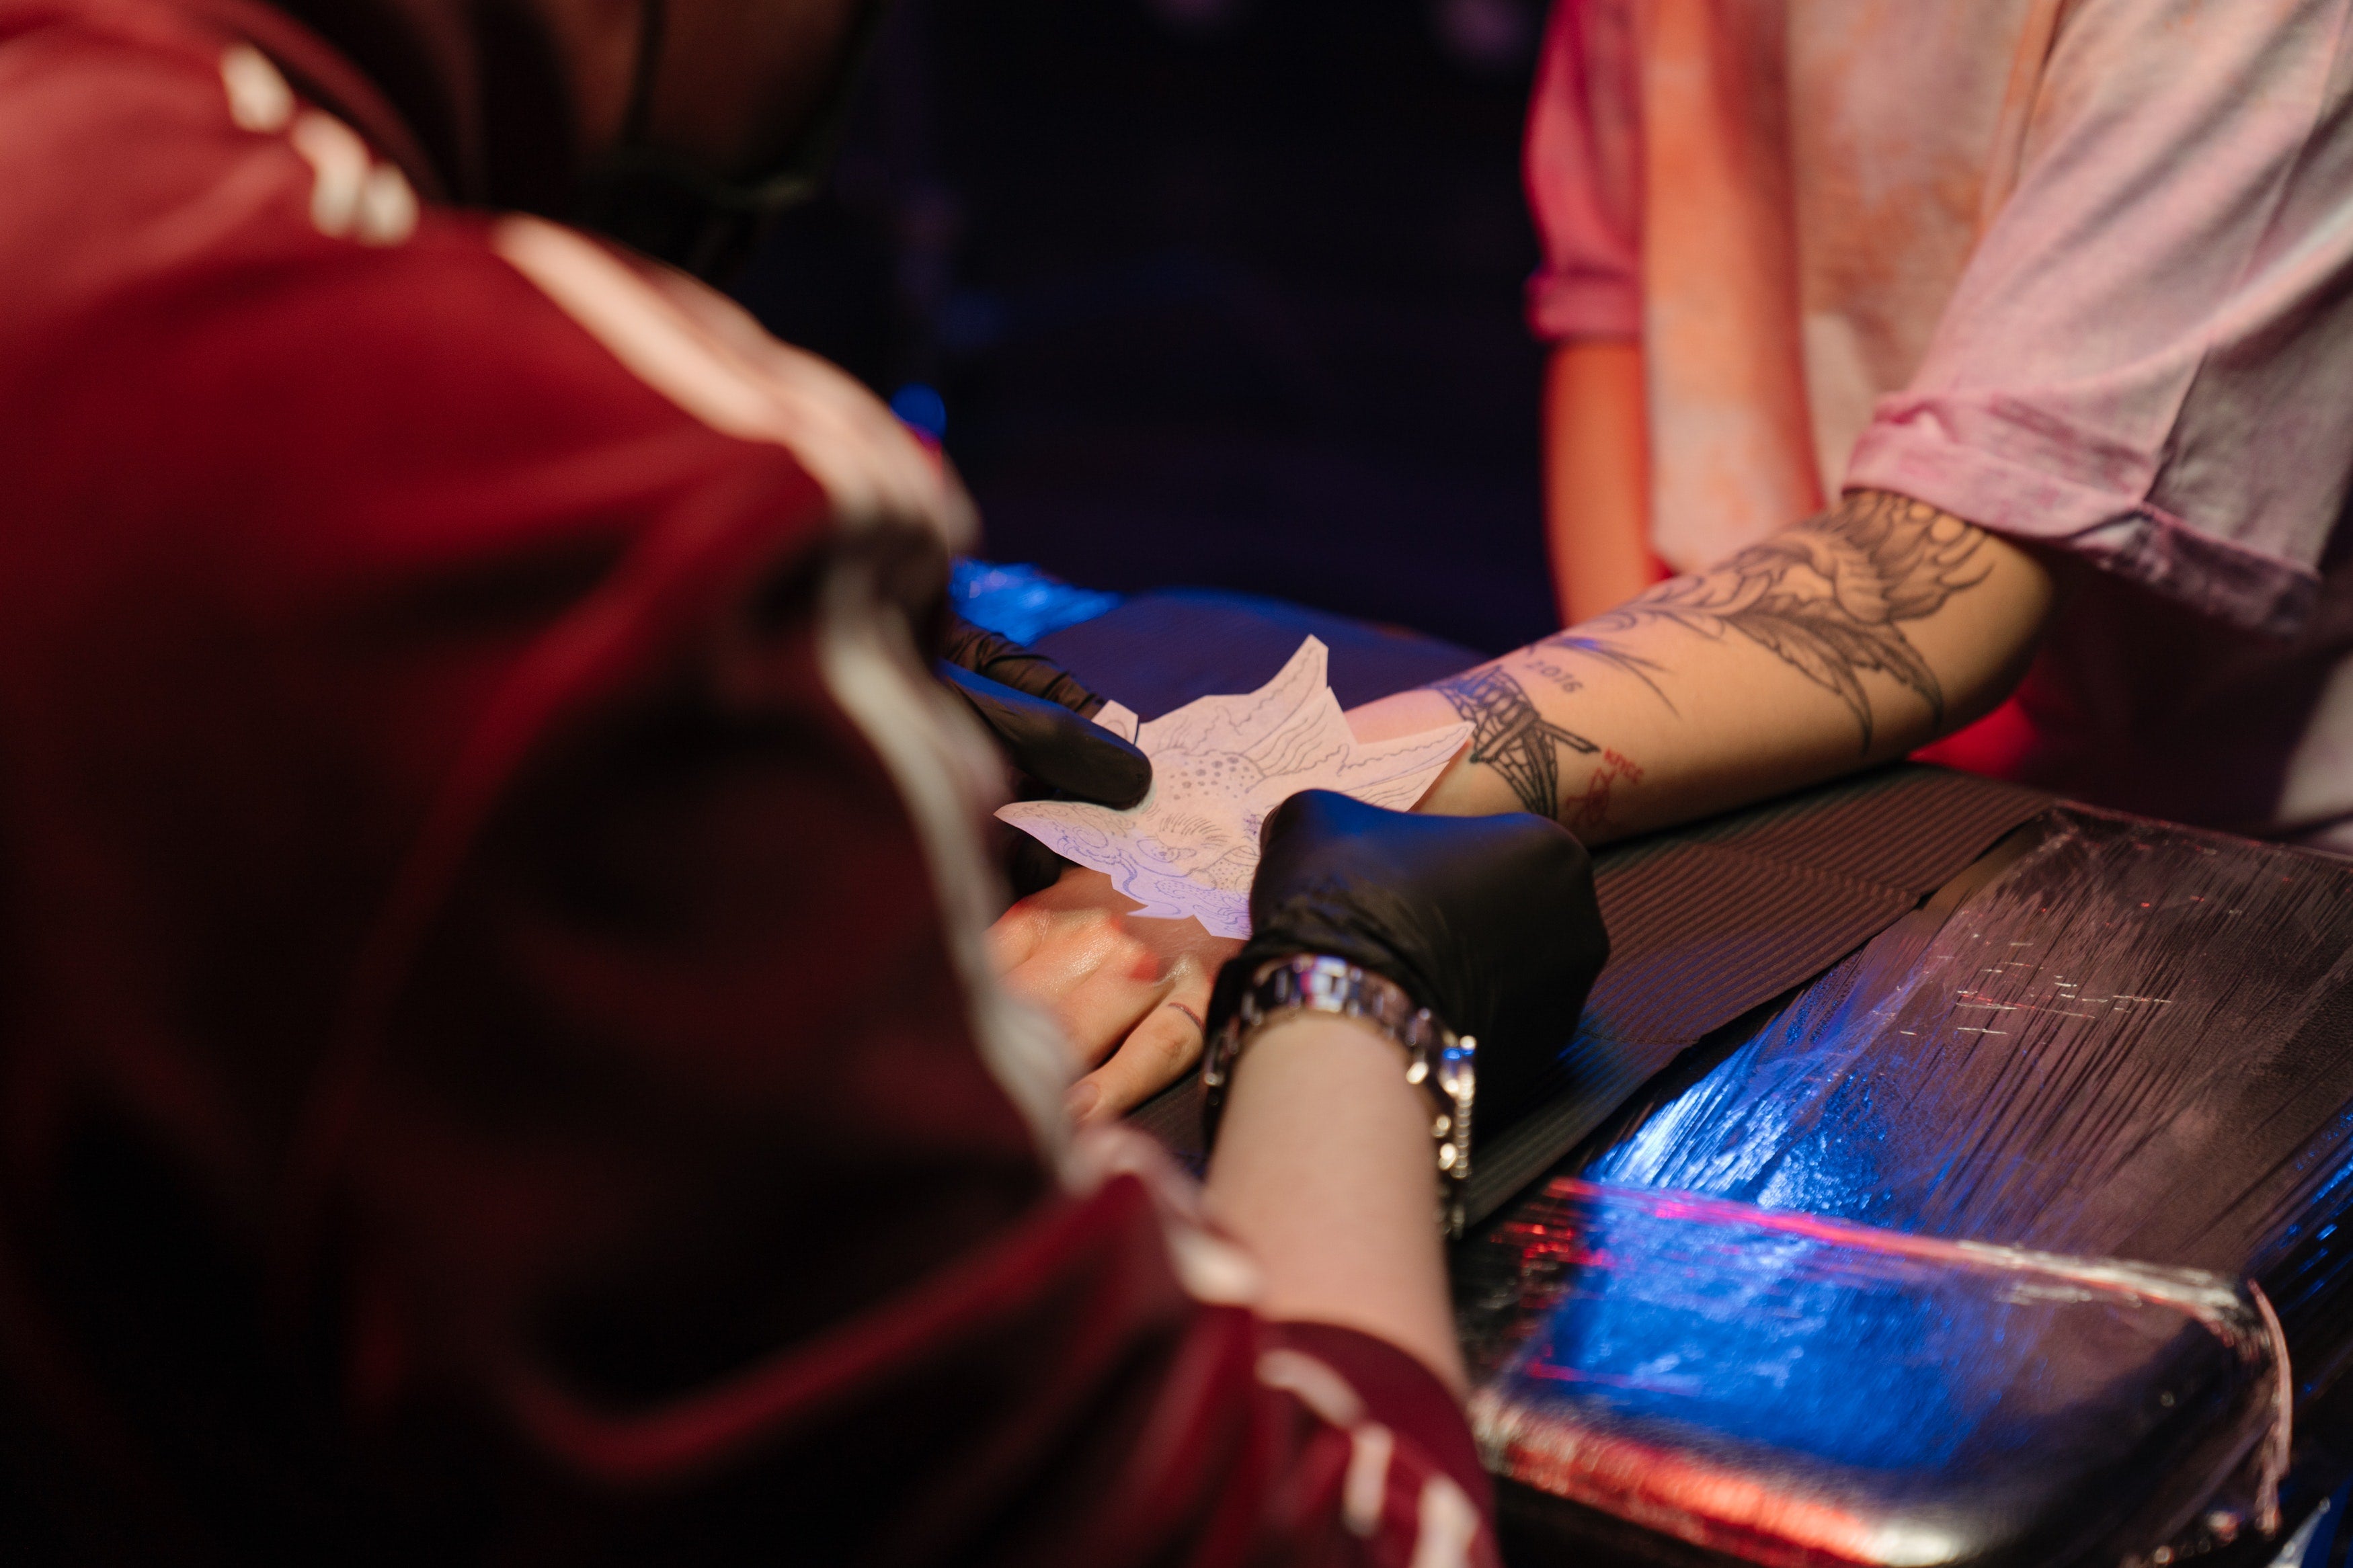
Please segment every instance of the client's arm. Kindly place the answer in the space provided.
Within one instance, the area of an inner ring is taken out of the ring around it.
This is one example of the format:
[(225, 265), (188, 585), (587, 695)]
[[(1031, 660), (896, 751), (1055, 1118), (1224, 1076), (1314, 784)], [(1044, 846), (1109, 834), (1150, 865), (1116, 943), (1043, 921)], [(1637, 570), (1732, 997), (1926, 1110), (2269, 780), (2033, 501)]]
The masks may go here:
[[(1445, 816), (1527, 810), (1557, 818), (1589, 844), (1693, 819), (1902, 755), (1991, 709), (2021, 674), (2055, 596), (2048, 570), (2020, 548), (1939, 510), (1896, 495), (1863, 491), (1706, 572), (1662, 583), (1630, 603), (1461, 676), (1372, 703), (1348, 715), (1359, 737), (1373, 741), (1467, 719), (1474, 737), (1418, 808)], [(1078, 1115), (1114, 1116), (1176, 1080), (1198, 1060), (1208, 978), (1230, 947), (1188, 921), (1140, 921), (1103, 877), (1078, 872), (1009, 912), (995, 932), (998, 962), (1014, 987), (1051, 1006), (1092, 1071), (1081, 1084)]]
[(1472, 740), (1419, 809), (1455, 816), (1524, 809), (1555, 816), (1590, 844), (1683, 821), (1899, 756), (1990, 710), (2021, 675), (2054, 597), (2048, 571), (2021, 549), (1926, 504), (1883, 492), (1855, 491), (1830, 511), (1742, 552), (1710, 571), (1665, 582), (1624, 605), (1463, 675), (1367, 705), (1349, 716), (1359, 735), (1371, 740), (1463, 719), (1475, 726)]

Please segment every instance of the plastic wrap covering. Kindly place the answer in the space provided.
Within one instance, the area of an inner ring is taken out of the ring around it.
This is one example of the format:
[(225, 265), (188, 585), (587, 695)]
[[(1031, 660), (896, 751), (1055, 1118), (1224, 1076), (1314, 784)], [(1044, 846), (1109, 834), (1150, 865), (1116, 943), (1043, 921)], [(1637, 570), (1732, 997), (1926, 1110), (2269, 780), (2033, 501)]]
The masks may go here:
[[(2285, 1463), (2285, 1363), (2268, 1313), (2254, 1295), (2216, 1276), (1915, 1237), (1714, 1201), (1607, 1188), (1561, 1178), (1498, 1231), (1471, 1267), (1529, 1333), (1483, 1382), (1472, 1403), (1473, 1426), (1496, 1472), (1706, 1548), (1781, 1568), (1821, 1563), (1901, 1565), (2069, 1560), (2094, 1542), (2128, 1542), (2152, 1552), (2201, 1514), (2234, 1534), (2242, 1521), (2273, 1526), (2274, 1486)], [(2235, 1475), (2244, 1479), (2236, 1508), (2212, 1500)]]
[[(2257, 1279), (2279, 1310), (2301, 1413), (2331, 1397), (2353, 1342), (2353, 1227), (2340, 1225), (2353, 1198), (2353, 867), (2316, 857), (2068, 806), (2052, 812), (1766, 1019), (1711, 1041), (1655, 1084), (1563, 1171), (1615, 1186), (1697, 1194), (1923, 1237)], [(1757, 1401), (1827, 1463), (1894, 1466), (1922, 1486), (1976, 1487), (1972, 1446), (1996, 1432), (2084, 1478), (2104, 1473), (2079, 1444), (2098, 1435), (2037, 1392), (2048, 1427), (1930, 1400), (1910, 1361), (1930, 1327), (1929, 1297), (1898, 1294), (1883, 1307), (1840, 1309), (1803, 1347), (1812, 1367)], [(1606, 1354), (1594, 1372), (1668, 1364), (1703, 1385), (1756, 1364), (1761, 1328), (1740, 1319), (1595, 1313), (1576, 1287), (1560, 1310), (1609, 1331), (1537, 1322), (1541, 1303), (1506, 1304), (1493, 1295), (1495, 1269), (1484, 1265), (1490, 1296), (1464, 1302), (1475, 1347), (1525, 1339), (1556, 1358)], [(1992, 1368), (2024, 1378), (2042, 1357), (2064, 1379), (2092, 1379), (2073, 1326), (2028, 1350), (2020, 1319), (1987, 1308), (1935, 1326), (1935, 1357), (2004, 1388)], [(1492, 1233), (1491, 1247), (1539, 1247), (1540, 1195)], [(1726, 1405), (1709, 1414), (1694, 1403), (1681, 1416), (1732, 1443), (1751, 1436)], [(1817, 1400), (1840, 1386), (1883, 1391), (1877, 1399)], [(2088, 1381), (2076, 1383), (2086, 1409), (2107, 1408)], [(2131, 1376), (2173, 1376), (2157, 1358)], [(2118, 1452), (2139, 1440), (2119, 1421)]]

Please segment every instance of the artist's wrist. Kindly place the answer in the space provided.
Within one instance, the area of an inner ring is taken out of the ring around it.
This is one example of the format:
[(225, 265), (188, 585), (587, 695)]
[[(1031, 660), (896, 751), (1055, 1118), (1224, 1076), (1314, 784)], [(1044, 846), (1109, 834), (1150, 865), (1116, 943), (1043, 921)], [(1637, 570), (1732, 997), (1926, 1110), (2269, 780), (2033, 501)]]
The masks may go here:
[[(1271, 1021), (1257, 1032), (1250, 1049), (1236, 1066), (1232, 1096), (1245, 1092), (1241, 1086), (1251, 1075), (1251, 1064), (1262, 1058), (1271, 1059), (1299, 1050), (1318, 1055), (1344, 1053), (1385, 1067), (1394, 1061), (1397, 1047), (1380, 1029), (1362, 1019), (1299, 1011)], [(1410, 1087), (1398, 1080), (1398, 1092), (1411, 1100)], [(1385, 1083), (1396, 1076), (1384, 1071), (1380, 1077)]]
[(1435, 1213), (1440, 1228), (1451, 1237), (1461, 1235), (1475, 1098), (1475, 1039), (1460, 1035), (1395, 976), (1403, 967), (1395, 955), (1328, 930), (1332, 942), (1297, 952), (1277, 942), (1271, 954), (1257, 942), (1224, 967), (1213, 1002), (1202, 1065), (1205, 1140), (1215, 1148), (1235, 1074), (1272, 1029), (1303, 1017), (1337, 1018), (1358, 1024), (1386, 1043), (1397, 1078), (1421, 1100), (1436, 1187)]
[(1361, 1019), (1303, 1013), (1269, 1023), (1236, 1070), (1226, 1126), (1207, 1173), (1210, 1212), (1261, 1260), (1268, 1288), (1257, 1309), (1266, 1317), (1339, 1323), (1381, 1338), (1412, 1353), (1459, 1394), (1462, 1376), (1447, 1304), (1440, 1239), (1430, 1222), (1429, 1138), (1424, 1102), (1397, 1070), (1396, 1047)]
[(1398, 1069), (1398, 1047), (1380, 1028), (1361, 1018), (1301, 1011), (1270, 1021), (1253, 1033), (1249, 1048), (1234, 1064), (1219, 1138), (1210, 1161), (1213, 1186), (1219, 1172), (1240, 1163), (1235, 1156), (1261, 1138), (1297, 1157), (1304, 1142), (1377, 1151), (1411, 1171), (1427, 1162), (1429, 1145), (1422, 1098)]

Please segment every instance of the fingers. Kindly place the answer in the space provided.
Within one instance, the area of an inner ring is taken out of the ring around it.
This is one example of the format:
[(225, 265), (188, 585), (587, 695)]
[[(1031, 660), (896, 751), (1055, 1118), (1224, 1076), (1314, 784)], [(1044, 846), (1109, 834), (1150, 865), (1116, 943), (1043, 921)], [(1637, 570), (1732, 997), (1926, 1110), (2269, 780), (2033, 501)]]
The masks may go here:
[(991, 924), (986, 934), (993, 967), (1000, 977), (1008, 976), (1033, 955), (1041, 938), (1041, 920), (1038, 913), (1024, 903), (1018, 903)]
[(995, 736), (1000, 747), (1018, 770), (1046, 785), (1121, 810), (1134, 805), (1149, 791), (1153, 774), (1149, 759), (1130, 742), (1055, 701), (1009, 687), (945, 661), (939, 668), (949, 688), (958, 692)]
[(1141, 906), (1113, 889), (1108, 876), (1082, 868), (1067, 867), (1053, 884), (1016, 902), (988, 929), (987, 937), (995, 969), (1004, 979), (1036, 957), (1043, 945), (1074, 917), (1133, 910)]
[(1110, 889), (1108, 879), (1093, 872), (1076, 872), (1008, 913), (997, 951), (1005, 986), (1053, 1013), (1072, 1049), (1075, 1067), (1083, 1069), (1103, 1061), (1171, 991), (1176, 966), (1184, 961), (1180, 938), (1172, 948), (1172, 928), (1194, 922), (1131, 920), (1125, 912), (1139, 906)]
[(1170, 990), (1166, 981), (1145, 983), (1128, 980), (1101, 978), (1064, 994), (1052, 1007), (1071, 1047), (1075, 1068), (1082, 1071), (1105, 1062), (1142, 1026), (1150, 1020)]
[(1202, 1028), (1216, 973), (1240, 944), (1208, 933), (1196, 921), (1137, 918), (1138, 902), (1116, 892), (1103, 874), (1073, 868), (1054, 886), (1018, 904), (991, 929), (992, 952), (1006, 987), (1052, 1013), (1060, 1026), (1080, 1069), (1096, 1068), (1072, 1089), (1071, 1115), (1089, 1119), (1119, 1115), (1191, 1071), (1200, 1057)]
[(1204, 1023), (1214, 972), (1187, 958), (1172, 978), (1168, 994), (1132, 1030), (1109, 1059), (1072, 1088), (1068, 1106), (1075, 1121), (1091, 1121), (1121, 1116), (1191, 1072), (1198, 1065), (1205, 1042)]
[(1084, 1122), (1117, 1118), (1184, 1076), (1201, 1054), (1202, 1034), (1188, 1010), (1172, 1003), (1156, 1009), (1132, 1033), (1107, 1062), (1074, 1085), (1068, 1100), (1074, 1120)]
[(1074, 1065), (1083, 1069), (1105, 1058), (1172, 991), (1168, 963), (1161, 955), (1135, 937), (1117, 917), (1057, 917), (1026, 958), (1002, 975), (1007, 988), (1053, 1013), (1073, 1051)]

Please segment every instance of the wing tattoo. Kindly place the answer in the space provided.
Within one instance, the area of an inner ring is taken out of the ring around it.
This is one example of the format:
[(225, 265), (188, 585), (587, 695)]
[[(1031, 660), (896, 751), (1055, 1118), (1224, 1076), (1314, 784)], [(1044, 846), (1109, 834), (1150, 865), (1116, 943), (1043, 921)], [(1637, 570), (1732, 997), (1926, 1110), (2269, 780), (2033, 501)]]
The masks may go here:
[(1646, 620), (1667, 619), (1715, 639), (1736, 630), (1840, 699), (1859, 724), (1863, 752), (1871, 750), (1875, 726), (1862, 676), (1873, 672), (1891, 678), (1919, 697), (1941, 724), (1945, 700), (1936, 675), (1902, 632), (1901, 623), (1930, 616), (1955, 595), (1983, 581), (1992, 565), (1979, 557), (1984, 535), (1973, 526), (1923, 502), (1879, 491), (1856, 491), (1826, 515), (1751, 547), (1708, 572), (1668, 582), (1590, 624), (1595, 631), (1625, 630)]

